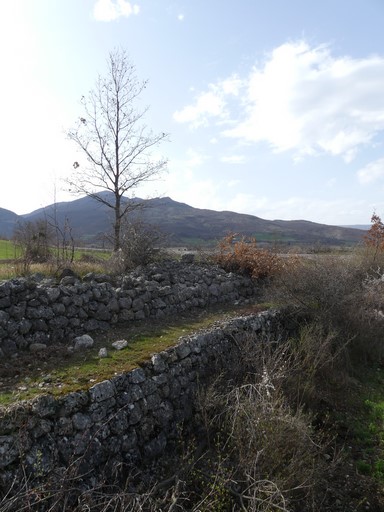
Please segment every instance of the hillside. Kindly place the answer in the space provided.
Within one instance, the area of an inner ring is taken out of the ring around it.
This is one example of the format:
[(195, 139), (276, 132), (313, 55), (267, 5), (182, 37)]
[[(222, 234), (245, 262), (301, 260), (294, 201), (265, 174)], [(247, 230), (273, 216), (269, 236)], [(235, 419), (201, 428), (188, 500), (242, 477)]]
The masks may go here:
[[(280, 220), (265, 220), (255, 216), (227, 211), (219, 211), (195, 208), (187, 204), (175, 201), (168, 197), (145, 200), (133, 199), (135, 206), (141, 203), (145, 206), (132, 213), (132, 217), (151, 223), (170, 236), (170, 243), (176, 245), (187, 245), (213, 242), (232, 232), (247, 236), (255, 236), (259, 242), (312, 244), (316, 243), (327, 244), (355, 244), (361, 241), (363, 234), (362, 230), (320, 224), (303, 220), (284, 221)], [(43, 216), (53, 222), (55, 218), (61, 226), (67, 217), (72, 228), (75, 239), (88, 244), (100, 244), (106, 239), (104, 235), (111, 231), (113, 210), (87, 196), (73, 201), (57, 203), (21, 216), (5, 210), (0, 211), (9, 213), (0, 218), (0, 233), (8, 233), (18, 220), (34, 221)]]
[(9, 210), (0, 207), (0, 237), (7, 238), (11, 238), (14, 228), (16, 224), (20, 218), (17, 214)]

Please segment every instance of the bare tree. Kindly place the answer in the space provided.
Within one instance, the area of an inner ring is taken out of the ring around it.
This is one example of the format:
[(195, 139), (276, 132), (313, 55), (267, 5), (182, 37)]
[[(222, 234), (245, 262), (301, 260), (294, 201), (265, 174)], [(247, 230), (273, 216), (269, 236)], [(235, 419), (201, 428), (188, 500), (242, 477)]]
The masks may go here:
[[(105, 76), (99, 76), (94, 87), (86, 97), (82, 97), (84, 112), (77, 125), (68, 135), (86, 155), (87, 165), (83, 169), (78, 162), (74, 162), (75, 173), (68, 181), (73, 192), (88, 195), (114, 211), (113, 234), (113, 243), (115, 252), (121, 245), (121, 220), (138, 205), (124, 197), (128, 192), (131, 196), (134, 189), (144, 182), (154, 180), (165, 168), (166, 160), (153, 158), (153, 152), (168, 135), (164, 133), (154, 134), (143, 122), (143, 118), (148, 109), (138, 110), (135, 105), (140, 95), (147, 85), (147, 81), (138, 81), (135, 67), (129, 59), (125, 50), (118, 49), (109, 54), (107, 72)], [(113, 195), (101, 193), (108, 190)]]
[(23, 259), (25, 263), (43, 263), (48, 261), (51, 257), (50, 249), (53, 239), (53, 232), (52, 227), (47, 221), (47, 219), (41, 218), (35, 221), (21, 222), (15, 227), (13, 238), (16, 244), (20, 247)]

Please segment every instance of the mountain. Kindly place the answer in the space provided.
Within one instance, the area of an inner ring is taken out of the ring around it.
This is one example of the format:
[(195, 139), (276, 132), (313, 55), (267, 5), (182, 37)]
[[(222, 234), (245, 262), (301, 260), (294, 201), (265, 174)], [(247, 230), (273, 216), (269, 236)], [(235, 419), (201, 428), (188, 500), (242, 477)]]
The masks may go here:
[(357, 229), (363, 230), (365, 231), (369, 230), (372, 225), (371, 224), (367, 224), (361, 225), (363, 224), (358, 224), (356, 225), (350, 225), (340, 226), (343, 227)]
[(12, 236), (14, 228), (18, 221), (23, 219), (15, 213), (11, 211), (6, 209), (0, 208), (0, 237), (6, 238), (10, 238)]
[[(320, 224), (303, 220), (286, 221), (282, 220), (265, 220), (255, 216), (227, 211), (218, 211), (196, 208), (166, 197), (146, 200), (137, 198), (132, 200), (134, 206), (144, 205), (144, 208), (138, 208), (131, 213), (132, 217), (154, 225), (171, 236), (170, 243), (176, 245), (198, 244), (215, 241), (232, 232), (247, 236), (254, 236), (260, 242), (282, 242), (294, 244), (313, 244), (317, 243), (330, 245), (355, 244), (361, 241), (363, 236), (363, 230)], [(43, 217), (53, 223), (63, 226), (66, 219), (69, 221), (75, 240), (81, 240), (87, 244), (100, 244), (105, 234), (111, 231), (113, 216), (113, 210), (89, 197), (84, 197), (73, 201), (57, 203), (21, 216), (12, 213), (7, 210), (0, 210), (0, 234), (19, 220), (34, 221)], [(1, 212), (8, 212), (2, 221)], [(105, 192), (103, 197), (108, 198), (109, 193)]]

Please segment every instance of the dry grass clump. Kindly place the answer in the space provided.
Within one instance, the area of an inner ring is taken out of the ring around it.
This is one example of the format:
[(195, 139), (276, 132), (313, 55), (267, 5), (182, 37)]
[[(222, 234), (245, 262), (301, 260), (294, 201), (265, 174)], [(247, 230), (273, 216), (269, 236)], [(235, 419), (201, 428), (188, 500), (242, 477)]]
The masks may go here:
[[(315, 503), (325, 475), (324, 454), (328, 445), (313, 426), (313, 417), (309, 411), (319, 390), (316, 385), (326, 376), (332, 373), (339, 354), (334, 352), (332, 336), (325, 336), (315, 328), (306, 328), (298, 339), (279, 343), (268, 342), (262, 343), (249, 338), (239, 346), (241, 350), (238, 360), (238, 368), (233, 369), (234, 382), (228, 388), (228, 377), (215, 383), (200, 394), (200, 410), (207, 433), (211, 440), (210, 457), (214, 461), (209, 472), (217, 478), (216, 487), (227, 491), (216, 497), (217, 503), (211, 503), (214, 495), (210, 494), (210, 507), (202, 510), (237, 510), (265, 512), (270, 511), (321, 510), (321, 506)], [(227, 506), (220, 508), (219, 497), (225, 494)], [(212, 481), (204, 470), (207, 489)]]

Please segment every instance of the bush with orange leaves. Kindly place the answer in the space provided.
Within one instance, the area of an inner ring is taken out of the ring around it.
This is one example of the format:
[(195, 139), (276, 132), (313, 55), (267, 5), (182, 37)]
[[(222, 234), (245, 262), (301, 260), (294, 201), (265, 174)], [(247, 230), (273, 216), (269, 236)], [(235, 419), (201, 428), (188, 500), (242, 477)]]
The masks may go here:
[(379, 215), (373, 213), (371, 220), (371, 226), (364, 238), (364, 243), (367, 248), (372, 250), (373, 262), (375, 262), (379, 254), (384, 252), (384, 225)]
[(225, 237), (218, 243), (217, 250), (213, 257), (214, 262), (228, 272), (234, 272), (244, 274), (256, 279), (261, 279), (270, 277), (281, 271), (283, 267), (283, 260), (274, 253), (268, 250), (258, 248), (257, 243), (255, 238), (239, 237), (235, 234), (231, 233)]

